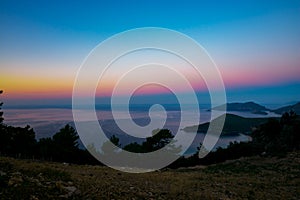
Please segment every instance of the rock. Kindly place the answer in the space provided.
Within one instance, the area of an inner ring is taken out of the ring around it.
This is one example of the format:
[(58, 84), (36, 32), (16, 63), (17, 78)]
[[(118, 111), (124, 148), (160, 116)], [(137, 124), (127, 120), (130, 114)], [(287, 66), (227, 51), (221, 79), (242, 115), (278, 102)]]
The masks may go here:
[(17, 185), (22, 183), (23, 181), (22, 177), (20, 176), (13, 176), (13, 178), (12, 176), (8, 182), (8, 185), (11, 186), (17, 186)]
[(40, 180), (40, 181), (44, 181), (44, 178), (42, 173), (40, 173), (39, 172), (38, 177)]
[(68, 198), (69, 197), (68, 194), (64, 194), (66, 195), (59, 195), (59, 198)]
[(14, 176), (19, 176), (23, 175), (19, 172), (15, 172), (11, 174)]
[(6, 173), (2, 171), (0, 171), (0, 176), (6, 176)]
[(66, 186), (68, 187), (64, 187), (64, 189), (72, 193), (73, 193), (78, 189), (76, 187), (72, 186)]
[(152, 192), (148, 192), (148, 195), (153, 196), (153, 193)]
[(68, 186), (63, 188), (67, 191), (68, 191), (68, 192), (67, 196), (70, 197), (75, 194), (77, 195), (81, 193), (80, 192), (79, 189), (78, 191), (76, 187), (72, 186)]
[(59, 181), (55, 182), (55, 184), (56, 188), (60, 191), (63, 191), (64, 189), (62, 181)]
[(73, 182), (72, 181), (68, 181), (67, 184), (71, 186), (73, 185)]
[(32, 195), (31, 194), (30, 200), (39, 200), (36, 196)]
[(36, 185), (40, 187), (43, 186), (39, 180), (34, 178), (29, 178), (29, 181), (36, 184)]

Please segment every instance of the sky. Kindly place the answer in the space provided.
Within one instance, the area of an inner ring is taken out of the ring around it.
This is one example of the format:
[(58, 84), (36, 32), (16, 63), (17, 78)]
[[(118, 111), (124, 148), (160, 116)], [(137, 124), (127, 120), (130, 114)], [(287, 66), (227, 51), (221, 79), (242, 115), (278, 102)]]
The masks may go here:
[[(15, 1), (1, 0), (0, 8), (0, 89), (5, 90), (1, 97), (6, 105), (32, 105), (69, 104), (71, 99), (73, 85), (77, 71), (84, 60), (92, 49), (104, 40), (116, 34), (129, 29), (144, 27), (163, 27), (184, 33), (195, 40), (204, 47), (219, 68), (226, 88), (227, 100), (231, 102), (252, 100), (262, 104), (273, 103), (283, 104), (300, 101), (300, 12), (300, 1), (183, 1), (160, 1), (156, 0), (148, 1), (50, 1)], [(203, 88), (199, 87), (197, 92), (201, 93)]]

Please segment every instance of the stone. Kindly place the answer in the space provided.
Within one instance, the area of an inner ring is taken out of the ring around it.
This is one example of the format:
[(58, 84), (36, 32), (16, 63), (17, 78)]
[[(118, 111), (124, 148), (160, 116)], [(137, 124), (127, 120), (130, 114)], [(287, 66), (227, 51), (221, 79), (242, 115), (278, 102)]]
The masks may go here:
[(78, 194), (81, 192), (78, 191), (77, 193), (77, 188), (73, 186), (68, 186), (63, 188), (68, 192), (67, 196), (70, 197), (74, 194)]
[(15, 186), (22, 183), (23, 181), (22, 177), (20, 176), (14, 176), (10, 178), (8, 182), (9, 187), (10, 186), (14, 186), (13, 185)]
[(0, 176), (6, 176), (6, 173), (2, 171), (0, 171)]

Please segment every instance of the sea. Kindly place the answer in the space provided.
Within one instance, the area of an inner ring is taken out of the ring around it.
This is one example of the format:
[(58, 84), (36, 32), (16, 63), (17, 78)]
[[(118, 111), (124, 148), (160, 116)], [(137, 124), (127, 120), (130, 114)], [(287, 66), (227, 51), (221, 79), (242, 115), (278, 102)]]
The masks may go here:
[[(166, 121), (165, 126), (156, 128), (168, 128), (174, 134), (182, 133), (183, 134), (194, 134), (195, 137), (193, 142), (184, 154), (186, 155), (190, 155), (196, 152), (198, 145), (203, 142), (205, 135), (204, 133), (197, 133), (185, 132), (181, 129), (185, 127), (208, 122), (218, 116), (212, 116), (211, 110), (205, 109), (200, 109), (199, 123), (195, 123), (195, 112), (193, 109), (182, 111), (175, 109), (169, 109), (167, 112), (159, 109), (157, 110), (152, 110), (150, 115), (148, 109), (134, 109), (128, 114), (125, 109), (121, 108), (115, 111), (113, 116), (111, 110), (98, 108), (100, 109), (96, 109), (96, 113), (99, 120), (99, 124), (103, 129), (108, 138), (109, 136), (115, 135), (120, 138), (120, 141), (123, 146), (132, 142), (142, 142), (142, 139), (126, 135), (126, 132), (122, 131), (115, 122), (116, 118), (119, 120), (131, 120), (139, 126), (145, 126), (151, 122), (152, 118), (159, 121)], [(36, 134), (36, 139), (39, 140), (40, 138), (51, 137), (67, 124), (75, 127), (73, 118), (72, 109), (68, 108), (28, 108), (18, 109), (11, 108), (7, 109), (3, 109), (4, 115), (4, 123), (10, 125), (23, 127), (27, 125), (33, 128)], [(227, 146), (232, 142), (251, 141), (251, 136), (242, 133), (232, 136), (225, 136), (219, 137), (214, 149), (221, 147), (225, 148)], [(271, 112), (267, 112), (267, 115), (255, 114), (248, 112), (226, 112), (244, 117), (251, 118), (276, 117), (280, 117), (280, 115)], [(84, 109), (76, 111), (80, 113), (81, 119), (86, 121), (93, 120), (89, 117), (91, 111)], [(81, 142), (79, 147), (84, 148), (84, 146)]]

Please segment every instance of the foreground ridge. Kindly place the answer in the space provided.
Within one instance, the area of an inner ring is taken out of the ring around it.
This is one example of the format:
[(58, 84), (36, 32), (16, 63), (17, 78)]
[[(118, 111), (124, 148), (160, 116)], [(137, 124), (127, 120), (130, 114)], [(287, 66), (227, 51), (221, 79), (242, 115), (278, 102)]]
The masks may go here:
[(6, 199), (80, 199), (192, 199), (198, 198), (211, 199), (261, 199), (265, 198), (269, 199), (273, 198), (278, 199), (300, 199), (300, 190), (298, 186), (300, 185), (300, 151), (296, 152), (288, 153), (286, 157), (281, 158), (273, 157), (255, 157), (243, 158), (236, 160), (226, 161), (225, 163), (207, 166), (198, 166), (189, 168), (169, 169), (148, 173), (140, 174), (132, 174), (120, 172), (103, 166), (76, 165), (64, 163), (59, 163), (25, 160), (21, 160), (4, 157), (0, 157), (0, 197)]

